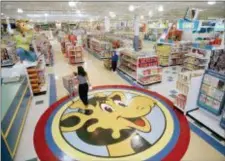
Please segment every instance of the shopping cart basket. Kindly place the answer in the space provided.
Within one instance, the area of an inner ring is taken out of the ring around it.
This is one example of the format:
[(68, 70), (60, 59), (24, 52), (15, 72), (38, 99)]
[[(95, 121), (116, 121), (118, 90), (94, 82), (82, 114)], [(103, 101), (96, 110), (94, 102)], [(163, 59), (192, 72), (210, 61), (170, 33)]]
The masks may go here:
[(69, 95), (69, 97), (72, 101), (72, 105), (74, 103), (73, 98), (76, 92), (77, 92), (78, 86), (78, 82), (77, 77), (76, 77), (73, 75), (69, 75), (65, 76), (61, 79), (63, 80), (63, 84), (64, 88), (68, 91)]

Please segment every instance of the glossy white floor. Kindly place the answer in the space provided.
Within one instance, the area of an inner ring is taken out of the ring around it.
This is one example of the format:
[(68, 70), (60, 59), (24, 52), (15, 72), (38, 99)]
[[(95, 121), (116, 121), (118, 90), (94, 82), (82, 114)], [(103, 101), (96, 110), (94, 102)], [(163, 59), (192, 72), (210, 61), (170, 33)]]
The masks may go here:
[[(15, 161), (26, 161), (37, 157), (34, 149), (33, 142), (33, 135), (36, 124), (40, 117), (49, 106), (49, 92), (45, 95), (33, 98), (33, 99), (24, 128), (21, 139), (15, 159)], [(128, 83), (115, 73), (108, 71), (103, 67), (103, 63), (91, 55), (85, 52), (85, 62), (84, 66), (88, 72), (91, 82), (93, 86), (102, 85), (119, 84), (128, 85)], [(187, 151), (182, 160), (195, 161), (220, 161), (224, 160), (224, 156), (222, 155), (210, 145), (197, 135), (193, 132), (191, 132), (191, 140)], [(52, 42), (55, 53), (55, 66), (47, 69), (48, 74), (52, 73), (55, 75), (57, 91), (57, 99), (59, 99), (67, 94), (67, 91), (63, 87), (62, 81), (62, 77), (71, 73), (76, 70), (76, 67), (68, 65), (68, 64), (61, 53), (60, 47), (58, 43), (55, 41)], [(173, 100), (173, 94), (169, 91), (175, 89), (175, 81), (180, 68), (178, 67), (174, 68), (170, 67), (163, 70), (163, 82), (152, 86), (148, 89), (156, 91), (172, 100)], [(44, 100), (43, 104), (36, 105), (35, 103), (40, 100)]]

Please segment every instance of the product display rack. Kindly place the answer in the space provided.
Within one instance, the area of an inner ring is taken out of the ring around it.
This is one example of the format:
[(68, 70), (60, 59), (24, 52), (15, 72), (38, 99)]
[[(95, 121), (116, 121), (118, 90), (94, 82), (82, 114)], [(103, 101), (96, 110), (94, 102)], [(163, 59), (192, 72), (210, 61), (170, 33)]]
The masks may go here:
[(97, 38), (92, 38), (88, 41), (90, 41), (90, 49), (89, 51), (98, 57), (102, 59), (107, 58), (107, 55), (106, 55), (109, 51), (111, 48), (111, 44), (108, 42), (96, 39)]
[(70, 48), (68, 52), (68, 60), (70, 64), (77, 64), (85, 62), (83, 60), (83, 54), (82, 47), (80, 46), (75, 46), (71, 48)]
[[(215, 20), (199, 20), (199, 23), (198, 28), (194, 29), (192, 33), (192, 35), (193, 47), (202, 49), (211, 50), (224, 49), (224, 33), (225, 31), (224, 22)], [(217, 27), (219, 26), (224, 26), (222, 27)]]
[[(196, 53), (192, 52), (191, 52), (187, 54), (185, 54), (185, 58), (184, 61), (183, 66), (182, 66), (184, 70), (194, 71), (195, 70), (203, 70), (207, 68), (210, 57), (210, 55), (211, 51), (207, 51), (205, 50), (207, 53), (204, 55), (206, 56), (202, 55), (201, 55), (195, 52)], [(193, 49), (192, 50), (193, 52)]]
[(109, 53), (104, 56), (106, 56), (104, 60), (103, 61), (104, 67), (109, 70), (111, 70), (112, 66), (112, 60), (111, 62), (113, 53), (111, 50), (111, 52), (107, 52)]
[(184, 61), (185, 54), (186, 54), (190, 51), (191, 47), (191, 43), (187, 42), (180, 42), (176, 44), (172, 44), (158, 43), (156, 47), (156, 51), (159, 58), (159, 65), (163, 66), (164, 67), (169, 66), (182, 65)]
[(143, 86), (147, 86), (152, 84), (161, 82), (162, 77), (161, 76), (162, 68), (158, 66), (158, 58), (156, 55), (152, 55), (148, 53), (144, 52), (136, 52), (129, 50), (123, 50), (121, 51), (120, 52), (120, 65), (118, 69), (133, 79), (138, 83)]
[(216, 115), (220, 115), (222, 110), (225, 99), (225, 76), (209, 70), (207, 70), (204, 75), (204, 77), (202, 81), (201, 89), (199, 94), (198, 105), (199, 107), (204, 108), (207, 110), (208, 110)]
[(200, 91), (199, 93), (197, 102), (199, 109), (188, 113), (189, 116), (198, 121), (204, 125), (209, 129), (211, 130), (224, 139), (225, 139), (224, 130), (220, 125), (220, 124), (222, 117), (222, 112), (224, 107), (225, 95), (225, 76), (210, 70), (206, 70), (201, 84)]
[(43, 57), (42, 59), (41, 57), (38, 61), (30, 64), (24, 65), (27, 66), (27, 71), (28, 79), (30, 83), (31, 88), (34, 96), (45, 94), (46, 94), (47, 90), (47, 83), (45, 71), (45, 65)]
[(175, 107), (182, 111), (186, 116), (186, 114), (187, 112), (193, 110), (197, 108), (196, 106), (196, 102), (198, 97), (198, 90), (199, 92), (202, 76), (204, 71), (203, 70), (199, 70), (197, 71), (189, 71), (183, 72), (178, 74), (178, 78), (176, 83), (176, 87), (178, 90), (179, 91), (178, 94), (175, 99), (174, 103)]

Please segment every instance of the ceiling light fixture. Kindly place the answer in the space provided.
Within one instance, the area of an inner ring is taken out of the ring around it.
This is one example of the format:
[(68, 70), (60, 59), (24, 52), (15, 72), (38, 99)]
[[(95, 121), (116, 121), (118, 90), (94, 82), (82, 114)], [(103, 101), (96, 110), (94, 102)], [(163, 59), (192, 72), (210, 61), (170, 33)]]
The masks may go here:
[(131, 12), (135, 10), (133, 9), (135, 9), (133, 5), (130, 5), (129, 7), (129, 11), (131, 11)]
[(143, 21), (144, 17), (142, 14), (140, 17)]
[(46, 18), (48, 15), (47, 13), (44, 14)]
[(1, 15), (4, 15), (4, 13), (1, 13)]
[(68, 6), (72, 7), (76, 6), (76, 2), (72, 1), (71, 1), (67, 3), (70, 5)]
[(113, 12), (109, 12), (110, 17), (115, 18), (116, 16), (117, 15)]
[(162, 5), (161, 4), (158, 8), (158, 11), (162, 12), (163, 10), (164, 12), (164, 9)]
[(208, 1), (208, 4), (211, 5), (217, 4), (216, 3), (216, 1)]
[(149, 11), (148, 15), (151, 17), (152, 15), (152, 11)]
[(23, 13), (23, 10), (20, 8), (18, 8), (17, 11), (19, 13)]

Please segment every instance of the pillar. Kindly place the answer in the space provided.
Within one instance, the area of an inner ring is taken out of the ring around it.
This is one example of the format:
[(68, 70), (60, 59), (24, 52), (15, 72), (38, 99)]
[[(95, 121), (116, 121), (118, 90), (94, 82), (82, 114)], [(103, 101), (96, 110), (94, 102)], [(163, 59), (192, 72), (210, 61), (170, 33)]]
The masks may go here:
[(134, 50), (137, 51), (139, 50), (139, 16), (136, 15), (134, 21), (134, 41), (133, 42)]
[(110, 32), (110, 21), (108, 17), (105, 17), (104, 24), (105, 28), (105, 32)]

